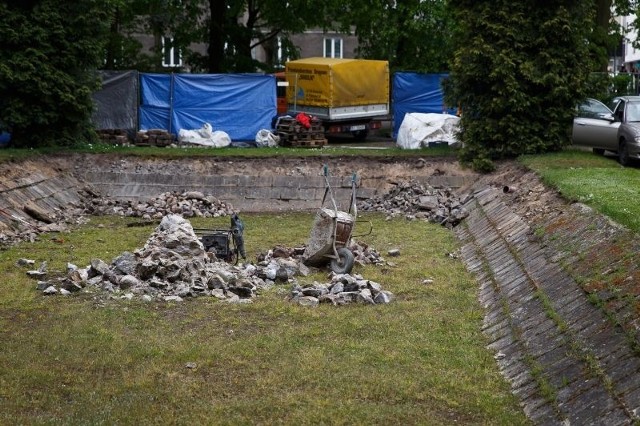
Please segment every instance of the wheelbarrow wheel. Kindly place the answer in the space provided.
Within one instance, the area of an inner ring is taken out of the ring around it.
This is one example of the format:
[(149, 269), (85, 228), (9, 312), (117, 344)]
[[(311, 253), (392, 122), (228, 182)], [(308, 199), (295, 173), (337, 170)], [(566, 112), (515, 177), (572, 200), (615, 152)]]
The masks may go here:
[(342, 247), (337, 250), (338, 258), (331, 260), (330, 265), (332, 271), (338, 274), (346, 274), (350, 273), (353, 267), (354, 263), (354, 255), (348, 248)]

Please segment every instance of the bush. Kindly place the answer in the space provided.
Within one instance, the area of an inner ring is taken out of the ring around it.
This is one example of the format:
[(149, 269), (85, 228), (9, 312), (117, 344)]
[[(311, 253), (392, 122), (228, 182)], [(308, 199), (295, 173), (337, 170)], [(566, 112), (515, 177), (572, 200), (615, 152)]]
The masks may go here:
[(94, 71), (102, 61), (102, 46), (109, 23), (105, 3), (94, 0), (85, 0), (74, 2), (59, 2), (51, 0), (23, 3), (19, 7), (12, 3), (0, 3), (0, 43), (3, 47), (3, 60), (0, 64), (0, 121), (12, 134), (12, 142), (16, 147), (67, 146), (94, 140), (95, 136), (91, 126), (92, 92), (99, 87), (99, 81)]

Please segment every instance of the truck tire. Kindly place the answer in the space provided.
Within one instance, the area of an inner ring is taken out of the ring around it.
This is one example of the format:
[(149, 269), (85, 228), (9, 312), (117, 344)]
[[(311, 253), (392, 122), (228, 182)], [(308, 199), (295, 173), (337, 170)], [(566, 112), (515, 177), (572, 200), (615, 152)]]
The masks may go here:
[(331, 259), (330, 266), (332, 271), (338, 274), (346, 274), (350, 273), (353, 267), (354, 263), (354, 255), (348, 248), (342, 247), (337, 250), (338, 259)]
[(365, 141), (368, 135), (368, 129), (364, 129), (364, 130), (353, 131), (352, 134), (355, 140), (360, 141)]

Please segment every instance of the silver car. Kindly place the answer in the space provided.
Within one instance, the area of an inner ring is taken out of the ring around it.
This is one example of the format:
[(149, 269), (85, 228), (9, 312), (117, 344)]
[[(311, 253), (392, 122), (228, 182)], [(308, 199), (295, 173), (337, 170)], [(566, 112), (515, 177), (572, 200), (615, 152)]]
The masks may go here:
[(594, 99), (588, 99), (578, 107), (578, 112), (573, 123), (572, 140), (573, 144), (592, 148), (595, 153), (602, 154), (606, 151), (617, 153), (620, 164), (627, 166), (632, 160), (640, 159), (640, 96), (623, 96), (615, 99), (613, 111), (601, 102)]

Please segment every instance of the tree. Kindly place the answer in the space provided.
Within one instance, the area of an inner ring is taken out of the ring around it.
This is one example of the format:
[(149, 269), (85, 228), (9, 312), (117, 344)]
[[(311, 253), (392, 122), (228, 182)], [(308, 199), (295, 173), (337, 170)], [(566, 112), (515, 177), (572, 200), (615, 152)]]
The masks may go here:
[[(290, 40), (290, 36), (313, 26), (327, 27), (328, 12), (336, 0), (321, 2), (312, 2), (308, 0), (292, 0), (285, 2), (277, 0), (185, 0), (179, 1), (163, 0), (136, 0), (139, 4), (147, 3), (146, 31), (158, 35), (172, 35), (174, 42), (174, 47), (180, 49), (184, 58), (192, 67), (192, 71), (213, 73), (232, 72), (254, 72), (258, 70), (271, 70), (275, 64), (269, 61), (261, 62), (252, 57), (252, 50), (259, 46), (272, 51), (278, 43), (285, 51), (285, 55), (296, 57), (296, 52)], [(204, 44), (207, 50), (204, 54), (193, 48), (193, 44)], [(156, 7), (160, 2), (163, 7)]]
[(367, 58), (388, 60), (392, 69), (426, 72), (440, 72), (448, 70), (448, 60), (452, 53), (451, 36), (453, 23), (447, 9), (447, 2), (443, 0), (422, 1), (418, 0), (352, 0), (347, 3), (344, 13), (336, 14), (342, 17), (343, 30), (348, 31), (353, 25), (359, 42), (359, 56)]
[(588, 37), (593, 26), (592, 3), (578, 0), (545, 1), (527, 0), (516, 2), (505, 0), (460, 0), (449, 4), (458, 25), (456, 35), (456, 52), (451, 63), (451, 75), (453, 83), (447, 94), (448, 101), (462, 106), (460, 138), (462, 142), (461, 160), (474, 165), (476, 169), (485, 170), (492, 168), (491, 160), (512, 157), (524, 154), (558, 150), (570, 142), (569, 134), (576, 101), (584, 97), (589, 73), (593, 65), (589, 52)]
[(0, 3), (0, 44), (2, 48), (2, 59), (0, 63), (0, 123), (12, 133), (12, 142), (19, 147), (32, 147), (48, 145), (71, 145), (92, 139), (95, 135), (91, 128), (92, 93), (100, 84), (94, 71), (103, 60), (103, 46), (109, 23), (104, 1), (88, 0), (69, 2), (59, 2), (51, 0)]

